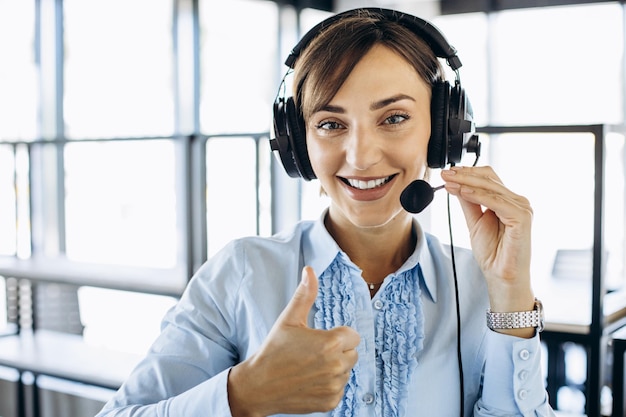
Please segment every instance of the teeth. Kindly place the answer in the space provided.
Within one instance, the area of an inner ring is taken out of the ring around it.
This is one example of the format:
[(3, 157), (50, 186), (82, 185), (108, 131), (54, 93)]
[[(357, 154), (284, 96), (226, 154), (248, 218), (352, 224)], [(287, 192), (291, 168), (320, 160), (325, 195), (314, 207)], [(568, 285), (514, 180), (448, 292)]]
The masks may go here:
[(347, 179), (348, 182), (352, 187), (364, 190), (371, 189), (378, 187), (384, 184), (389, 181), (390, 177), (383, 178), (374, 180), (364, 181), (352, 179)]

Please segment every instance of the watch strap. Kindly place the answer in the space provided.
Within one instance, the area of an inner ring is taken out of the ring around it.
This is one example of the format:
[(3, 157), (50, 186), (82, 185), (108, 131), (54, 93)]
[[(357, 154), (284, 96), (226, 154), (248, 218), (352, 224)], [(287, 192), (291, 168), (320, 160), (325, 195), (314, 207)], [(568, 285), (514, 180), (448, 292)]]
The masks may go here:
[(544, 326), (543, 308), (541, 302), (536, 299), (535, 302), (535, 310), (516, 312), (493, 312), (489, 309), (486, 313), (487, 326), (492, 330), (529, 328), (536, 328), (539, 332), (543, 330)]

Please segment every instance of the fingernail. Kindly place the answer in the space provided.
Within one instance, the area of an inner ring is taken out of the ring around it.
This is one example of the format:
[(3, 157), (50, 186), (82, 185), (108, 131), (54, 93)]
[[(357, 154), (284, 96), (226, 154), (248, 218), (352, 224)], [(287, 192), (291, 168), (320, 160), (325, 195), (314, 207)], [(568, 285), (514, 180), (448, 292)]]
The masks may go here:
[(301, 285), (308, 287), (309, 283), (309, 275), (305, 267), (302, 272)]
[(451, 176), (456, 174), (456, 172), (452, 170), (443, 170), (442, 172), (443, 174)]

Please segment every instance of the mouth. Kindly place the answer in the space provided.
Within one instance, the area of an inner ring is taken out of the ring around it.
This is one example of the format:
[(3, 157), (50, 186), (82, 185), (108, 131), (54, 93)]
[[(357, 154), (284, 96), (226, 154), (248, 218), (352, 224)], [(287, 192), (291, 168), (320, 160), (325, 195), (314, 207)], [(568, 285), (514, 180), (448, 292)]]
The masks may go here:
[(353, 188), (360, 190), (370, 190), (378, 188), (384, 185), (390, 181), (394, 178), (396, 174), (387, 177), (369, 180), (362, 180), (346, 178), (341, 177), (341, 180), (346, 184)]

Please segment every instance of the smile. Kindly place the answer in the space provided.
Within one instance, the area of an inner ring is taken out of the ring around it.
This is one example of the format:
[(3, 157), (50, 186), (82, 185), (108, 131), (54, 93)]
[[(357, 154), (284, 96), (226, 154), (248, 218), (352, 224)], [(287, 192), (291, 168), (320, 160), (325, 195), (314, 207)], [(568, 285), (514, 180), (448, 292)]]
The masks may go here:
[(365, 181), (361, 180), (353, 179), (343, 179), (347, 184), (354, 188), (362, 190), (368, 190), (377, 188), (385, 184), (391, 180), (394, 176), (393, 175), (388, 177)]

